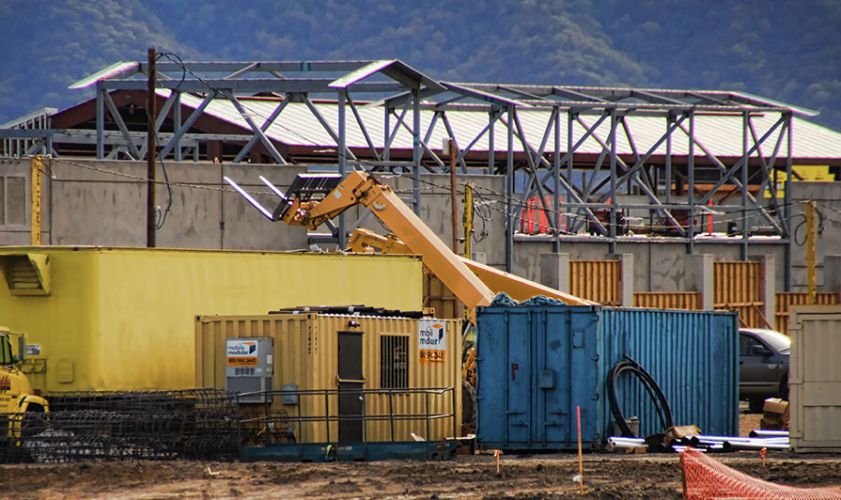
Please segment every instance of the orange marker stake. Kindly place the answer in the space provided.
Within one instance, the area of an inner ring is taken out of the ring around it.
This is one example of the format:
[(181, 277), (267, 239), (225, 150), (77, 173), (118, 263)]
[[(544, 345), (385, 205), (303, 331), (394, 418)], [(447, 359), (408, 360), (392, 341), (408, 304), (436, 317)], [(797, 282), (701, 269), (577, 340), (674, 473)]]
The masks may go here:
[(501, 461), (500, 457), (503, 453), (501, 450), (497, 449), (498, 450), (494, 450), (494, 459), (495, 457), (496, 468), (497, 474), (500, 474), (501, 470)]
[(583, 462), (582, 443), (581, 420), (581, 415), (580, 406), (576, 406), (577, 418), (578, 446), (579, 472), (579, 493), (583, 495), (584, 494), (583, 477)]
[(762, 464), (764, 468), (766, 466), (766, 462), (767, 448), (763, 447), (759, 452), (759, 455), (762, 461)]

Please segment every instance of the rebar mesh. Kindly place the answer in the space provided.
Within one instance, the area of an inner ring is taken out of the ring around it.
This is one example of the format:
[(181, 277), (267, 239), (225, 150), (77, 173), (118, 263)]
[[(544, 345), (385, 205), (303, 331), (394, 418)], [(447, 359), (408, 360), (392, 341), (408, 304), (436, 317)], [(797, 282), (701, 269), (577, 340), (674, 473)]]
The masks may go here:
[(145, 459), (162, 460), (180, 458), (222, 459), (236, 457), (241, 443), (239, 406), (224, 391), (204, 389), (176, 391), (122, 392), (85, 392), (52, 394), (50, 398), (50, 413), (0, 414), (0, 462), (30, 461), (51, 463), (84, 460), (132, 460)]

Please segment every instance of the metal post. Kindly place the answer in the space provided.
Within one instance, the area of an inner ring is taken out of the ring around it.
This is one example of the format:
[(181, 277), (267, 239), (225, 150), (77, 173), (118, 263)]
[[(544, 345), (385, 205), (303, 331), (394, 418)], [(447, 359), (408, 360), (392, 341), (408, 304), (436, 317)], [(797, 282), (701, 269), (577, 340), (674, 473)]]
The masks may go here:
[[(339, 173), (343, 178), (346, 174), (347, 163), (346, 148), (346, 104), (347, 96), (345, 88), (338, 91), (338, 163)], [(343, 213), (338, 217), (337, 240), (337, 246), (339, 250), (343, 250), (346, 244), (345, 223), (345, 217)]]
[(694, 159), (695, 155), (695, 114), (694, 110), (689, 110), (689, 143), (687, 163), (688, 191), (688, 199), (689, 211), (688, 218), (689, 222), (687, 230), (688, 243), (687, 248), (689, 254), (694, 254), (694, 224), (692, 223), (694, 218), (694, 202), (695, 180), (695, 173), (694, 169), (695, 163)]
[(457, 190), (458, 186), (456, 175), (456, 159), (457, 153), (454, 139), (449, 139), (448, 144), (450, 164), (450, 192), (452, 227), (452, 246), (453, 252), (457, 254), (459, 249), (458, 226)]
[(741, 212), (741, 221), (740, 226), (742, 234), (742, 243), (740, 246), (740, 258), (743, 262), (748, 259), (748, 233), (747, 206), (748, 184), (749, 156), (748, 151), (749, 131), (750, 127), (749, 123), (750, 117), (748, 112), (743, 112), (742, 116), (743, 138), (743, 150), (741, 170)]
[(787, 240), (784, 269), (785, 275), (785, 291), (791, 291), (792, 287), (792, 261), (794, 238), (792, 231), (792, 223), (791, 218), (793, 213), (791, 203), (792, 157), (793, 140), (792, 136), (793, 130), (793, 116), (790, 112), (786, 114), (787, 134), (787, 146), (786, 169), (786, 174), (784, 182), (784, 202), (785, 224), (785, 232)]
[(424, 392), (425, 397), (426, 417), (426, 434), (425, 438), (427, 442), (432, 440), (431, 434), (430, 411), (429, 393), (428, 390)]
[[(181, 115), (181, 93), (179, 90), (175, 96), (173, 106), (173, 132), (178, 133), (180, 129), (182, 116)], [(183, 161), (183, 152), (180, 143), (180, 137), (175, 144), (175, 161)]]
[(807, 272), (808, 294), (808, 304), (816, 304), (816, 241), (815, 218), (815, 201), (808, 201), (805, 205), (806, 239)]
[(155, 132), (157, 116), (156, 101), (156, 62), (157, 56), (155, 48), (148, 48), (147, 96), (147, 204), (146, 208), (147, 224), (147, 247), (156, 247), (155, 187), (156, 173), (155, 168), (156, 156), (156, 136)]
[(96, 155), (97, 159), (102, 159), (105, 157), (104, 150), (104, 121), (105, 117), (104, 108), (104, 90), (102, 82), (97, 82), (96, 87)]
[(488, 161), (487, 174), (492, 175), (494, 170), (495, 162), (495, 121), (496, 121), (495, 117), (498, 111), (494, 108), (489, 113), (488, 143)]
[(508, 105), (507, 112), (507, 155), (505, 185), (506, 205), (506, 231), (505, 254), (505, 267), (507, 272), (513, 272), (513, 237), (514, 231), (513, 208), (514, 178), (514, 164), (513, 141), (514, 137), (513, 128), (513, 107)]
[[(667, 205), (671, 203), (672, 185), (672, 132), (667, 132), (666, 144), (664, 182), (665, 186), (664, 197), (664, 201)], [(671, 126), (674, 119), (673, 115), (669, 113), (666, 124), (667, 131), (671, 131)]]
[(610, 207), (609, 244), (609, 254), (616, 254), (616, 241), (617, 233), (616, 229), (617, 219), (616, 206), (617, 208), (616, 191), (617, 161), (616, 155), (617, 151), (616, 144), (616, 131), (618, 123), (616, 110), (610, 110), (610, 181), (609, 185)]
[(43, 168), (43, 163), (40, 155), (35, 155), (31, 162), (31, 215), (30, 219), (31, 231), (31, 245), (36, 246), (41, 245), (42, 199), (42, 179), (41, 172)]
[(391, 111), (388, 106), (384, 106), (384, 139), (382, 157), (385, 162), (390, 161), (390, 140), (391, 134), (390, 119)]
[(465, 258), (472, 259), (472, 235), (474, 230), (473, 227), (473, 188), (472, 184), (468, 182), (465, 186), (464, 201), (464, 236), (463, 255)]
[(557, 254), (560, 250), (561, 220), (560, 211), (560, 170), (561, 166), (560, 137), (561, 109), (556, 107), (554, 121), (554, 140), (553, 163), (554, 174), (553, 179), (553, 206), (555, 225), (555, 236), (553, 244), (553, 251)]
[(412, 90), (413, 116), (413, 128), (412, 132), (413, 138), (413, 181), (413, 207), (416, 215), (420, 215), (420, 181), (421, 159), (422, 152), (420, 143), (421, 139), (420, 134), (421, 123), (420, 108), (420, 90), (416, 88)]

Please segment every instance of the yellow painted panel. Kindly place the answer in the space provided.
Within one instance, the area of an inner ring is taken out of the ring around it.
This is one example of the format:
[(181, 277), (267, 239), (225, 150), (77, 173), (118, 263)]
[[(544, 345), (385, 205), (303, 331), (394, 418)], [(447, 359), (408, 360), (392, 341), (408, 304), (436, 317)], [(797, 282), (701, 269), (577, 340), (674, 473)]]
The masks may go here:
[[(792, 168), (794, 182), (835, 182), (835, 176), (831, 172), (829, 166), (825, 165), (793, 165)], [(776, 177), (777, 181), (776, 186), (776, 193), (778, 198), (784, 197), (785, 189), (785, 182), (787, 178), (785, 171), (776, 171)], [(768, 190), (764, 190), (764, 198), (771, 198), (771, 192)]]
[[(6, 286), (0, 286), (0, 316), (10, 328), (25, 332), (30, 343), (40, 343), (47, 363), (46, 391), (172, 389), (193, 387), (195, 378), (194, 321), (197, 315), (263, 314), (283, 307), (356, 304), (415, 311), (422, 309), (422, 265), (417, 257), (250, 252), (39, 247), (38, 252), (51, 255), (52, 295), (33, 297), (12, 296)], [(10, 248), (0, 253), (19, 253), (28, 249)], [(58, 363), (63, 367), (59, 382)]]

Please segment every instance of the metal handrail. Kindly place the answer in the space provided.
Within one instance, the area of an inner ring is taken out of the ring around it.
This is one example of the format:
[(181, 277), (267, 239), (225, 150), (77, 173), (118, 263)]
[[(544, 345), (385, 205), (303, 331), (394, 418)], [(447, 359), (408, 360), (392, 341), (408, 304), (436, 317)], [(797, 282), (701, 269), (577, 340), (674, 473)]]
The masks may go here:
[[(363, 441), (366, 441), (366, 422), (389, 422), (389, 434), (391, 443), (395, 441), (395, 422), (419, 421), (425, 423), (427, 440), (431, 435), (431, 422), (443, 419), (452, 419), (452, 436), (457, 436), (456, 407), (456, 396), (454, 387), (436, 388), (376, 389), (287, 389), (249, 392), (235, 395), (236, 400), (260, 397), (264, 402), (266, 415), (241, 419), (242, 424), (269, 424), (282, 420), (296, 424), (298, 437), (302, 435), (303, 425), (310, 423), (325, 423), (327, 442), (331, 442), (330, 435), (330, 424), (334, 422), (361, 421), (363, 426)], [(357, 414), (330, 415), (329, 396), (348, 395), (358, 394), (363, 397), (362, 412)], [(423, 395), (425, 412), (394, 414), (393, 395)], [(272, 402), (281, 396), (296, 396), (298, 400), (296, 415), (271, 415)], [(301, 401), (302, 397), (324, 397), (324, 414), (308, 415), (301, 415)], [(364, 400), (366, 396), (388, 396), (387, 413), (381, 414), (366, 414)], [(433, 413), (431, 409), (431, 397), (442, 396), (450, 394), (450, 411), (445, 411)]]

